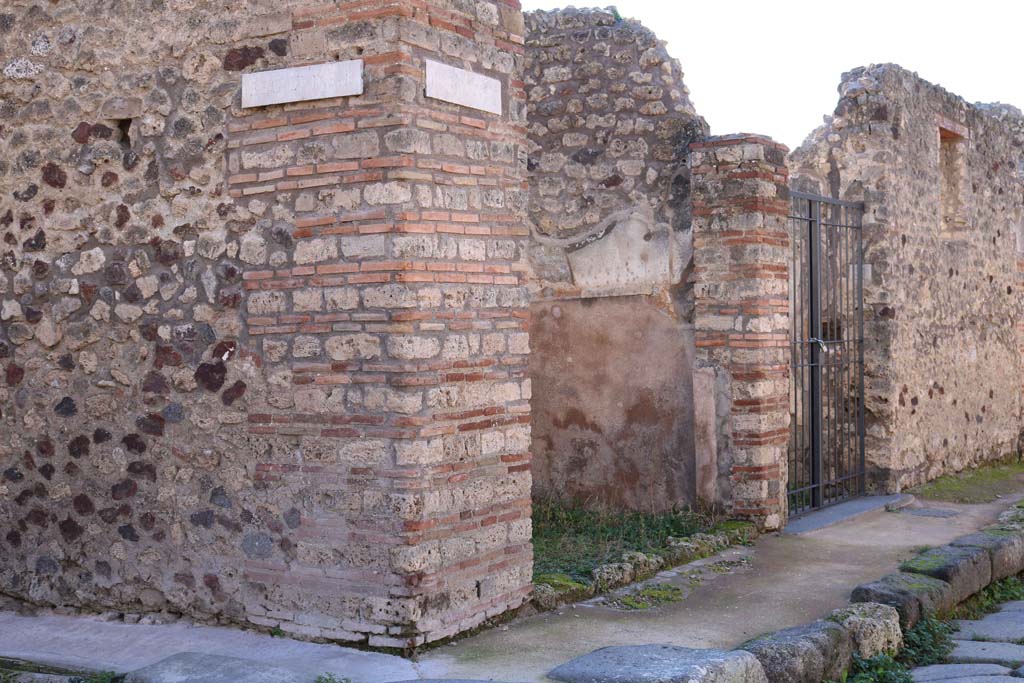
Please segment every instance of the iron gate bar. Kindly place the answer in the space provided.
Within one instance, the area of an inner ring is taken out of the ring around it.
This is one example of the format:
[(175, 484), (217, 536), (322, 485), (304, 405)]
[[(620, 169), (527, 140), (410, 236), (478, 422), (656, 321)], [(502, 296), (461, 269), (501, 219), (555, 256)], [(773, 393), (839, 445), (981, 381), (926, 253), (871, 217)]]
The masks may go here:
[(793, 239), (791, 318), (793, 326), (791, 354), (792, 425), (789, 458), (788, 502), (791, 515), (833, 504), (864, 493), (864, 426), (863, 265), (862, 204), (794, 191), (791, 195), (792, 211), (790, 217)]

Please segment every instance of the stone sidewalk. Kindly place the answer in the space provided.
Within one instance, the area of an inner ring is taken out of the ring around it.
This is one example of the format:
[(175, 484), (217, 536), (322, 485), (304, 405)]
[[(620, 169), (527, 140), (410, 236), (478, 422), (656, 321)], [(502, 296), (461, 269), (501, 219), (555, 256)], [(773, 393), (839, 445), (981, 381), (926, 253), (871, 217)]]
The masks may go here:
[[(941, 545), (992, 522), (1007, 505), (1024, 496), (1020, 495), (984, 505), (926, 504), (924, 508), (894, 513), (881, 511), (800, 536), (763, 536), (754, 547), (726, 551), (742, 554), (749, 562), (692, 588), (684, 601), (645, 611), (626, 611), (604, 604), (590, 603), (522, 619), (423, 653), (414, 661), (331, 645), (306, 643), (229, 628), (198, 626), (182, 622), (160, 625), (131, 625), (92, 618), (49, 615), (24, 617), (0, 611), (0, 655), (58, 665), (95, 670), (134, 671), (183, 652), (249, 660), (254, 670), (275, 667), (306, 683), (327, 672), (356, 683), (388, 683), (439, 678), (536, 683), (548, 681), (547, 673), (570, 660), (603, 647), (660, 644), (678, 647), (728, 649), (764, 633), (811, 622), (848, 603), (851, 588), (891, 572), (920, 545)], [(661, 580), (682, 584), (691, 580), (684, 572), (667, 572)]]

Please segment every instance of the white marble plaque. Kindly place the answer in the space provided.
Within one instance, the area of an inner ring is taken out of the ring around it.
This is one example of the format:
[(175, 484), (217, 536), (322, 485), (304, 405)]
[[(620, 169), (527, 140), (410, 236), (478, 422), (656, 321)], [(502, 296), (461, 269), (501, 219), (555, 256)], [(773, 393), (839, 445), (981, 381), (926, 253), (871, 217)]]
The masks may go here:
[(426, 96), (499, 115), (503, 113), (501, 82), (497, 79), (463, 69), (450, 66), (426, 59)]
[(349, 60), (253, 73), (242, 74), (242, 107), (247, 108), (363, 94), (363, 60)]

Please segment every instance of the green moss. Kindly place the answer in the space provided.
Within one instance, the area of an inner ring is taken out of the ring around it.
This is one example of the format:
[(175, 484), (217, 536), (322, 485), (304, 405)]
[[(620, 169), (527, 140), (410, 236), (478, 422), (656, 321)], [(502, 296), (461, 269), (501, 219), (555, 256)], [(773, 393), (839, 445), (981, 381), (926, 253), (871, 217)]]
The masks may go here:
[(1010, 537), (1018, 535), (1020, 533), (1011, 529), (993, 528), (981, 530), (984, 534), (995, 537)]
[(1024, 462), (1003, 462), (991, 465), (985, 465), (973, 470), (943, 476), (929, 483), (911, 490), (913, 494), (925, 499), (959, 503), (986, 503), (994, 501), (999, 497), (1021, 490), (1024, 486), (1017, 478), (1024, 473)]
[(925, 574), (940, 569), (948, 563), (948, 559), (938, 554), (923, 554), (914, 558), (904, 561), (900, 566), (901, 571), (908, 572), (913, 572)]
[(633, 593), (615, 600), (615, 604), (626, 609), (637, 610), (648, 609), (662, 605), (680, 601), (684, 596), (682, 589), (670, 584), (651, 584)]
[(538, 575), (534, 577), (534, 584), (541, 584), (549, 586), (560, 593), (588, 589), (587, 585), (575, 580), (570, 576), (566, 574), (549, 574)]
[[(45, 665), (27, 661), (4, 657), (0, 656), (0, 683), (5, 683), (9, 678), (12, 682), (19, 673), (27, 673), (43, 674), (55, 676), (63, 676), (84, 681), (88, 683), (104, 683), (108, 681), (116, 681), (124, 678), (112, 672), (95, 673)], [(7, 675), (7, 679), (2, 677)]]

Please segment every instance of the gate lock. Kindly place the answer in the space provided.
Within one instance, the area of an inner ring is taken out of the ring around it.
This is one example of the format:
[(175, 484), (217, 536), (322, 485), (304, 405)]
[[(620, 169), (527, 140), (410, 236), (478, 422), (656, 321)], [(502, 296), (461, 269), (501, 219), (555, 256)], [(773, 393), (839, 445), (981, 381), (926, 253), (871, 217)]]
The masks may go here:
[(806, 341), (809, 343), (818, 343), (821, 353), (828, 353), (828, 348), (825, 341), (821, 339), (812, 337)]

